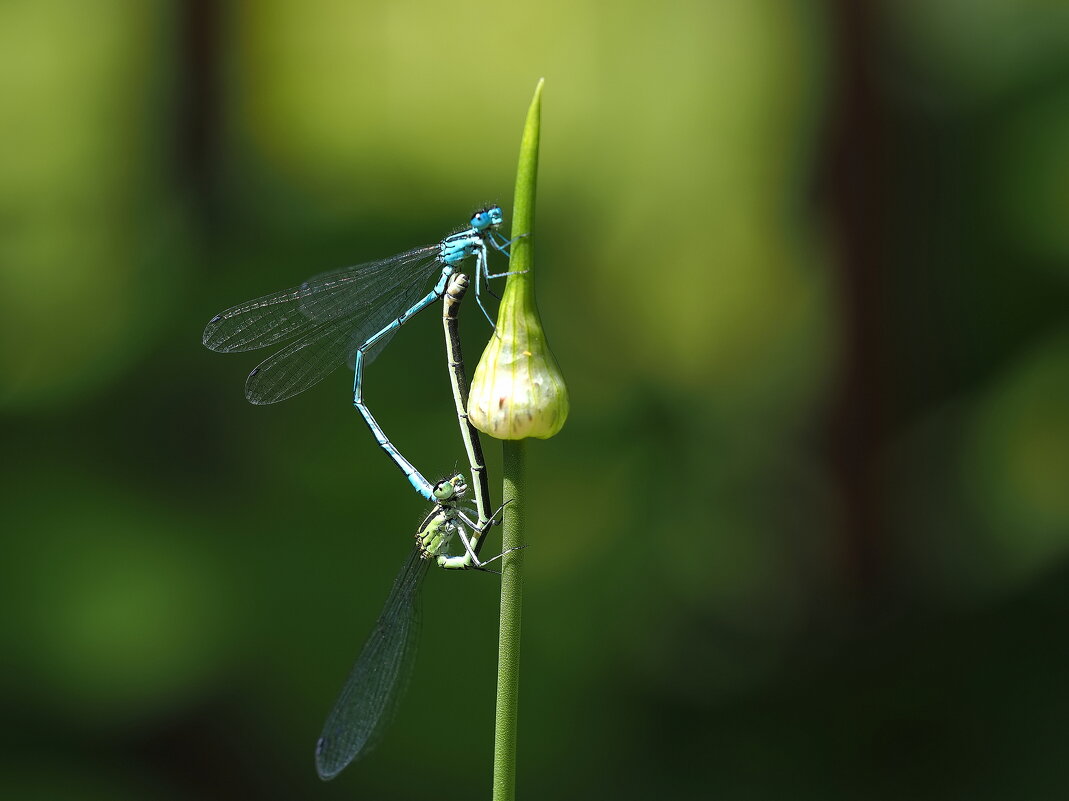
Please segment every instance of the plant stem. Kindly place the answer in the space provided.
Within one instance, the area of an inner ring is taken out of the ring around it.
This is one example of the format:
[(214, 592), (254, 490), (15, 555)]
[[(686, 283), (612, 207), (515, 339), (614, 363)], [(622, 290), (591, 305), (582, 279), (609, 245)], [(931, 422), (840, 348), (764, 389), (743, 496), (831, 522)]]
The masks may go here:
[[(523, 551), (518, 551), (506, 556), (502, 570), (500, 618), (493, 796), (494, 801), (512, 801), (515, 795), (519, 665), (522, 603), (522, 571)], [(525, 543), (526, 447), (524, 440), (503, 441), (504, 475), (503, 499), (506, 504), (503, 532), (503, 549), (518, 547)]]
[[(521, 627), (523, 550), (517, 550), (504, 558), (502, 570), (493, 787), (493, 801), (511, 801), (515, 798), (520, 640)], [(544, 82), (540, 80), (529, 108), (522, 136), (513, 209), (512, 246), (508, 281), (525, 283), (533, 279), (533, 225), (540, 128), (541, 95)], [(524, 440), (503, 440), (503, 496), (504, 504), (503, 549), (518, 548), (526, 544), (526, 446)]]

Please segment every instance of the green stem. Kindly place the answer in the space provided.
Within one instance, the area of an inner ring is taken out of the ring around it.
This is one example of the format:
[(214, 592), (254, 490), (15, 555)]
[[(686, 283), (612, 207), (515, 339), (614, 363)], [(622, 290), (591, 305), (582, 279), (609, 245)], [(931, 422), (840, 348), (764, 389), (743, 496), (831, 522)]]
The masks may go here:
[[(498, 670), (493, 797), (494, 801), (512, 801), (515, 793), (519, 666), (522, 598), (522, 571), (523, 551), (518, 551), (506, 556), (502, 570)], [(503, 549), (525, 545), (525, 521), (526, 449), (525, 440), (503, 441), (504, 475), (503, 499), (506, 504), (503, 531)]]
[[(497, 696), (493, 786), (493, 801), (514, 801), (516, 779), (519, 666), (522, 598), (522, 574), (523, 550), (518, 550), (505, 557), (502, 569)], [(521, 143), (513, 210), (512, 236), (527, 235), (513, 241), (509, 270), (515, 272), (507, 278), (509, 283), (530, 281), (533, 273), (533, 225), (540, 127), (541, 95), (544, 81), (539, 81), (528, 112)], [(518, 548), (526, 544), (526, 448), (524, 440), (503, 440), (503, 498), (504, 504), (503, 549)]]

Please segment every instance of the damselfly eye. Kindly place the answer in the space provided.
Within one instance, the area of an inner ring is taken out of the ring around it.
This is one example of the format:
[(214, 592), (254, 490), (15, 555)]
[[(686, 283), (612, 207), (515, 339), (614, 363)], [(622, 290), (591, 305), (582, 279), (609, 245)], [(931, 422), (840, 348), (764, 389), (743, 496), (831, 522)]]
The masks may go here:
[(444, 481), (438, 483), (432, 490), (434, 496), (437, 501), (445, 501), (450, 499), (453, 497), (455, 490), (451, 481)]

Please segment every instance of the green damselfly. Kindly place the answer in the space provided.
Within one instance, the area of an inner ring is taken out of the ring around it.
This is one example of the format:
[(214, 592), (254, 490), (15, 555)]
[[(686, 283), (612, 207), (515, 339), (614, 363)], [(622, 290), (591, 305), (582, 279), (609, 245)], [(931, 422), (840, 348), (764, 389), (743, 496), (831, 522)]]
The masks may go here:
[[(478, 556), (485, 534), (493, 524), (495, 515), (490, 512), (488, 479), (478, 435), (466, 418), (467, 386), (456, 315), (469, 282), (464, 274), (453, 276), (443, 296), (443, 316), (452, 388), (461, 431), (474, 484), (477, 519), (473, 520), (460, 506), (469, 488), (461, 473), (433, 486), (435, 505), (417, 530), (415, 547), (397, 575), (383, 609), (328, 716), (315, 750), (318, 776), (328, 781), (375, 744), (398, 704), (410, 676), (419, 626), (418, 593), (431, 562), (445, 569), (485, 569), (486, 565), (504, 556), (506, 552), (483, 563)], [(454, 538), (460, 539), (464, 551), (458, 555), (448, 554)]]

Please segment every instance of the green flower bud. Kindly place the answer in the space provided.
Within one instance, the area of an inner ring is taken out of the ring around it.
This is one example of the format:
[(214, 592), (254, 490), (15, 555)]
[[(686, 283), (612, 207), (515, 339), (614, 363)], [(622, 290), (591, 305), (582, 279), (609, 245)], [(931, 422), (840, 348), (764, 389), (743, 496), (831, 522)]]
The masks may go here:
[(549, 348), (534, 299), (533, 274), (510, 275), (499, 309), (496, 330), (482, 356), (473, 377), (468, 404), (469, 419), (477, 429), (498, 439), (550, 438), (560, 431), (568, 415), (569, 399), (563, 376)]

